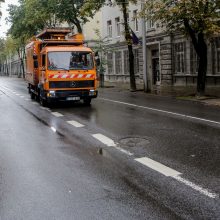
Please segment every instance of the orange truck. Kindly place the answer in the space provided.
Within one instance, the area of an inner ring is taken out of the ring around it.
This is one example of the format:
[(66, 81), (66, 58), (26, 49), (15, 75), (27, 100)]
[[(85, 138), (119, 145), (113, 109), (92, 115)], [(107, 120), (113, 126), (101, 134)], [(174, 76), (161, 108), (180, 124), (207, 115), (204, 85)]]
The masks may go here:
[(84, 45), (84, 40), (82, 34), (77, 34), (67, 38), (70, 33), (70, 29), (46, 29), (31, 40), (31, 42), (26, 45), (26, 54), (27, 58), (26, 63), (26, 72), (25, 77), (28, 83), (28, 88), (31, 98), (39, 100), (41, 105), (45, 106), (49, 103), (57, 101), (78, 101), (83, 100), (84, 103), (89, 105), (91, 103), (91, 99), (97, 97), (97, 78), (95, 56), (92, 50)]

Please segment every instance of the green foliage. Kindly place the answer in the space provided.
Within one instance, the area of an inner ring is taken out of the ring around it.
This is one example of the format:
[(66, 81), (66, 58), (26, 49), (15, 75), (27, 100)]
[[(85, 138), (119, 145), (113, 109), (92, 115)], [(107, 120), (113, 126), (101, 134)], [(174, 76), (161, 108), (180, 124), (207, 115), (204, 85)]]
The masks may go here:
[(8, 36), (6, 39), (1, 38), (0, 41), (0, 61), (4, 61), (7, 57), (8, 56), (16, 53), (17, 49), (17, 42), (15, 40)]
[[(4, 0), (0, 0), (0, 5), (1, 7), (1, 3), (6, 1)], [(2, 13), (0, 10), (0, 18), (2, 14)]]
[(184, 22), (187, 22), (194, 33), (203, 33), (208, 36), (214, 34), (219, 31), (219, 21), (220, 15), (219, 11), (220, 7), (220, 1), (218, 0), (159, 0), (147, 0), (144, 6), (144, 10), (141, 12), (142, 16), (145, 15), (149, 19), (163, 23), (169, 31), (175, 31), (177, 30), (184, 31), (187, 35), (189, 30), (185, 27)]
[(207, 67), (207, 43), (206, 39), (220, 32), (220, 0), (154, 0), (147, 0), (144, 9), (141, 13), (142, 16), (145, 16), (155, 22), (160, 22), (165, 26), (167, 30), (173, 32), (177, 31), (181, 31), (190, 37), (195, 50), (198, 56), (199, 65), (198, 69), (197, 82), (197, 93), (199, 96), (204, 94), (205, 90)]
[[(62, 20), (62, 21), (66, 21), (68, 23), (72, 26), (76, 26), (77, 28), (78, 33), (82, 33), (82, 24), (84, 24), (88, 21), (87, 17), (81, 14), (80, 11), (84, 4), (85, 4), (85, 0), (57, 0), (56, 14), (58, 18)], [(93, 17), (94, 14), (90, 12), (89, 17)]]

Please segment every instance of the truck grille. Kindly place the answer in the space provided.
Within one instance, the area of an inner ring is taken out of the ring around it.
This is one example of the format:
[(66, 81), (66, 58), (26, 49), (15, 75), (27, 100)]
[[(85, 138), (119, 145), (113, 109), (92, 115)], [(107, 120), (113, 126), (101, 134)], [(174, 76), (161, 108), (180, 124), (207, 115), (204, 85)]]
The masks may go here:
[(53, 82), (49, 82), (49, 88), (81, 88), (94, 87), (94, 80), (87, 80), (83, 81), (69, 81)]

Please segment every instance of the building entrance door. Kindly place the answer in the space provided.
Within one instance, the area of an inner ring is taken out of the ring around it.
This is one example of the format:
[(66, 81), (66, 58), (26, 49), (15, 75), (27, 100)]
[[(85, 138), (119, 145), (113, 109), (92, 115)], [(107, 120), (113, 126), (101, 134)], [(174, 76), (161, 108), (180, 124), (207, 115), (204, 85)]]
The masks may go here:
[(161, 82), (160, 75), (160, 70), (159, 55), (159, 50), (152, 50), (152, 73), (153, 81), (153, 85), (160, 85), (160, 80)]

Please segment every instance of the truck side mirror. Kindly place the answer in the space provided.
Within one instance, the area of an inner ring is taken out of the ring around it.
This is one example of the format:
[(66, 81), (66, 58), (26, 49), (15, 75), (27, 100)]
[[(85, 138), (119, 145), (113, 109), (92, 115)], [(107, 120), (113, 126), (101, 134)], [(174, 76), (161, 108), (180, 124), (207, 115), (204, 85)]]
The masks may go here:
[(95, 53), (95, 57), (96, 65), (99, 66), (100, 64), (100, 60), (99, 55), (97, 50)]
[(38, 61), (36, 60), (34, 60), (34, 68), (38, 68)]
[(100, 64), (100, 58), (97, 58), (96, 61), (96, 65), (99, 66)]

